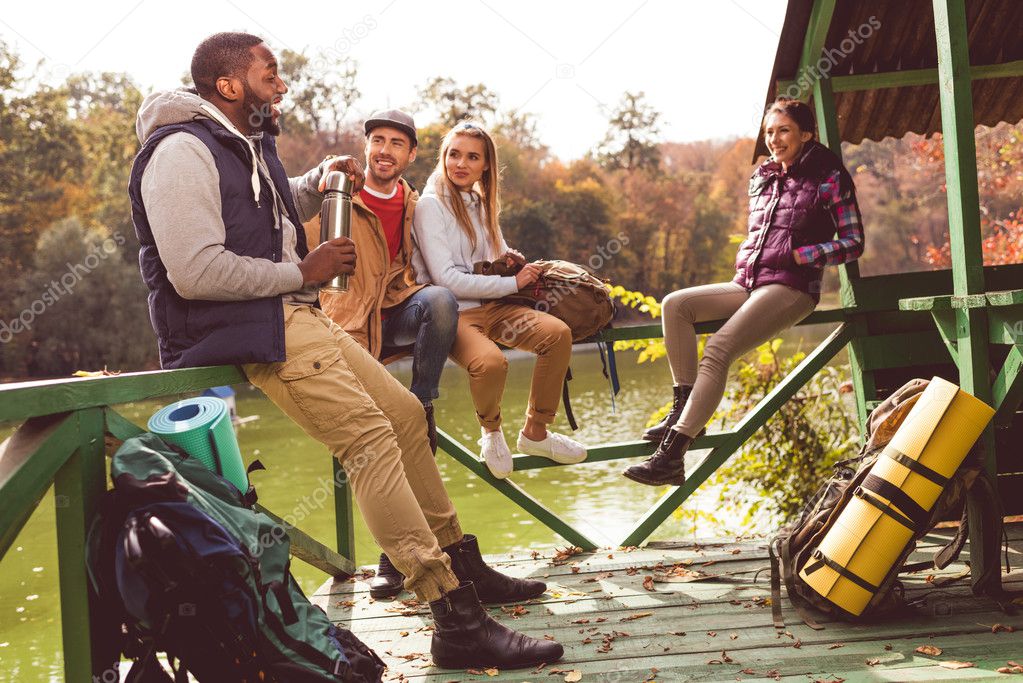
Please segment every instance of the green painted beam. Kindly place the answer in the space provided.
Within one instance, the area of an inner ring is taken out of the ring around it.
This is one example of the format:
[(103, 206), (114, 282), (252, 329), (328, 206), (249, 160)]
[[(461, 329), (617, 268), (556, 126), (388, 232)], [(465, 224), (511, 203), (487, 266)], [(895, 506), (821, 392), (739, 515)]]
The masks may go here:
[(988, 292), (986, 295), (989, 305), (994, 307), (1023, 305), (1023, 289), (1017, 289), (1015, 290)]
[[(599, 445), (588, 449), (586, 463), (609, 461), (651, 455), (657, 445), (647, 441), (639, 440), (635, 441)], [(514, 470), (519, 471), (568, 466), (540, 456), (520, 455), (513, 456)], [(695, 449), (713, 448), (731, 437), (731, 432), (719, 432), (702, 436), (694, 444)]]
[(219, 366), (176, 370), (130, 373), (114, 376), (90, 378), (74, 378), (14, 383), (0, 385), (0, 421), (21, 421), (32, 417), (92, 407), (99, 407), (175, 394), (202, 390), (210, 387), (248, 382), (238, 366)]
[[(602, 330), (596, 337), (594, 341), (613, 341), (643, 339), (652, 339), (662, 337), (662, 323), (647, 324), (620, 327)], [(817, 310), (796, 325), (801, 326), (840, 323), (845, 322), (848, 310), (840, 308)], [(710, 334), (718, 330), (724, 324), (725, 320), (699, 322), (694, 326), (697, 334)]]
[[(829, 79), (834, 92), (852, 92), (938, 84), (939, 72), (937, 68), (929, 69), (915, 69), (892, 72), (855, 74), (834, 76)], [(999, 64), (972, 66), (971, 71), (972, 81), (1001, 78), (1010, 78), (1023, 76), (1023, 59)], [(794, 83), (794, 78), (777, 81), (776, 87), (778, 92), (782, 92)]]
[(1005, 426), (1010, 422), (1023, 401), (1023, 341), (1020, 345), (1012, 347), (993, 385), (993, 405), (996, 409), (995, 422)]
[(860, 339), (862, 354), (862, 367), (867, 371), (883, 370), (887, 369), (926, 366), (953, 362), (948, 353), (948, 349), (937, 332), (932, 329), (924, 331), (874, 335)]
[(1018, 308), (999, 307), (988, 310), (989, 333), (989, 342), (993, 344), (1003, 344), (1014, 345), (1023, 344), (1023, 305)]
[(479, 460), (476, 454), (470, 451), (453, 439), (444, 430), (437, 428), (439, 448), (445, 452), (542, 523), (573, 545), (588, 551), (596, 549), (598, 545), (573, 527), (513, 482), (507, 479), (503, 480), (497, 479), (492, 476), (484, 463)]
[(905, 311), (919, 311), (952, 310), (952, 295), (937, 295), (930, 296), (907, 298), (899, 299), (898, 304), (899, 309)]
[(145, 432), (146, 430), (125, 418), (110, 407), (103, 408), (106, 432), (118, 440), (123, 441), (136, 436)]
[(958, 347), (958, 336), (956, 330), (956, 317), (954, 312), (950, 310), (938, 310), (936, 309), (931, 311), (932, 317), (938, 330), (940, 338), (945, 345), (953, 361), (958, 365), (959, 360)]
[[(807, 75), (811, 77), (815, 85), (826, 79), (815, 67), (821, 58), (837, 0), (814, 0), (805, 35), (800, 60), (796, 72), (795, 81), (802, 80), (802, 76)], [(800, 92), (799, 99), (807, 101), (813, 93), (813, 90), (806, 92)]]
[(74, 414), (62, 414), (31, 419), (20, 426), (17, 431), (0, 445), (0, 558), (2, 558), (50, 486), (55, 475), (76, 450), (78, 435), (78, 421)]
[(689, 474), (685, 483), (681, 486), (670, 489), (643, 517), (618, 545), (625, 546), (637, 546), (647, 539), (673, 512), (759, 429), (793, 396), (848, 343), (852, 336), (851, 328), (843, 324), (833, 332), (747, 414), (735, 427), (729, 439), (712, 450), (695, 470)]
[(85, 560), (87, 534), (98, 510), (100, 498), (106, 489), (103, 413), (99, 407), (77, 411), (74, 415), (77, 429), (77, 447), (73, 454), (54, 476), (59, 580), (60, 616), (63, 644), (65, 680), (69, 683), (92, 683), (94, 674), (102, 676), (103, 672), (94, 670), (96, 650), (91, 633), (90, 611), (102, 608), (90, 598), (89, 583)]
[(290, 551), (293, 556), (322, 571), (335, 578), (348, 578), (355, 574), (357, 567), (352, 560), (335, 552), (300, 529), (289, 524), (274, 513), (257, 503), (254, 507), (258, 511), (265, 514), (287, 531), (290, 541)]

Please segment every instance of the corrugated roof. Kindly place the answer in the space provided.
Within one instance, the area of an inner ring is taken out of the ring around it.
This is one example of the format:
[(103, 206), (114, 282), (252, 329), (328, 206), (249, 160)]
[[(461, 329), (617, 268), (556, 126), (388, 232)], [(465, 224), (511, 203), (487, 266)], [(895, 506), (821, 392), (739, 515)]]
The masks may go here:
[[(823, 51), (836, 57), (830, 76), (862, 75), (937, 68), (936, 42), (931, 0), (838, 0)], [(835, 92), (835, 102), (841, 140), (856, 144), (865, 139), (880, 140), (888, 136), (901, 137), (908, 132), (931, 134), (941, 129), (939, 96), (936, 84), (859, 91)], [(969, 35), (971, 66), (996, 65), (1023, 59), (1023, 0), (967, 0), (966, 7)], [(977, 80), (972, 84), (975, 124), (991, 126), (1003, 121), (1016, 122), (1023, 118), (1023, 76)], [(765, 104), (775, 100), (777, 81), (795, 80), (814, 0), (790, 0), (788, 6)], [(849, 33), (863, 26), (877, 28), (851, 50), (842, 49), (850, 47)], [(755, 152), (756, 156), (768, 153), (760, 138)]]

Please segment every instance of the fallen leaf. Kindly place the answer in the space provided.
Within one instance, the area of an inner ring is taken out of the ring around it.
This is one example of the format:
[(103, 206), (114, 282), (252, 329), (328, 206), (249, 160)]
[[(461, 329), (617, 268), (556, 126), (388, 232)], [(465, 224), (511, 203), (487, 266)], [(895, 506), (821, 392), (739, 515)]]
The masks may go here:
[(576, 574), (580, 572), (580, 567), (576, 566), (572, 566), (571, 568), (571, 572), (574, 574)]
[(738, 634), (736, 633), (732, 633), (728, 636), (731, 640), (735, 640), (738, 638)]
[(997, 633), (1001, 631), (1012, 633), (1016, 630), (1013, 626), (1009, 625), (1004, 625), (999, 623), (995, 623), (991, 628), (992, 633)]
[(880, 663), (880, 659), (878, 658), (869, 658), (871, 659), (867, 659), (865, 663), (869, 666), (873, 667)]
[(716, 637), (717, 634), (716, 631), (708, 631), (707, 634), (710, 637)]
[(716, 659), (712, 659), (705, 662), (709, 665), (720, 665), (724, 663), (720, 660)]
[(938, 665), (944, 668), (954, 670), (967, 668), (971, 668), (975, 666), (973, 662), (967, 662), (951, 660), (947, 661), (939, 662)]
[(736, 548), (731, 551), (731, 554), (736, 555), (741, 553), (741, 549)]
[(844, 643), (836, 643), (828, 646), (829, 651), (830, 650), (837, 649), (843, 647), (844, 647)]
[[(652, 616), (653, 612), (640, 612), (623, 617), (623, 618), (619, 620), (623, 622), (627, 621), (631, 621), (647, 617)], [(599, 622), (603, 619), (598, 619)]]
[(753, 669), (749, 668), (745, 668), (745, 669), (740, 670), (739, 674), (740, 673), (747, 675), (755, 675), (756, 673)]
[(933, 656), (939, 656), (943, 653), (942, 649), (932, 645), (923, 645), (915, 648), (915, 652), (926, 655)]
[(1005, 666), (1003, 667), (999, 667), (996, 671), (997, 673), (1006, 674), (1010, 674), (1023, 673), (1023, 667), (1013, 667)]
[(887, 644), (884, 646), (884, 650), (889, 651), (890, 651), (893, 649), (893, 645), (889, 644)]
[(655, 591), (654, 582), (654, 577), (651, 575), (647, 575), (643, 580), (642, 584), (644, 589), (648, 591)]
[(797, 638), (792, 645), (792, 647), (796, 649), (800, 649), (802, 646), (801, 639)]
[(399, 635), (402, 637), (406, 637), (410, 634), (406, 631), (401, 631)]
[(684, 631), (673, 631), (668, 634), (673, 635), (682, 637), (686, 636), (687, 633)]
[(590, 620), (586, 618), (579, 618), (581, 619), (576, 619), (571, 622), (573, 624), (587, 624), (591, 621)]
[(721, 654), (722, 659), (724, 663), (732, 663), (733, 659), (729, 656), (728, 655), (726, 651), (722, 651)]
[(486, 675), (491, 677), (499, 675), (499, 670), (495, 668), (486, 668), (485, 671)]
[(582, 680), (582, 672), (578, 670), (574, 670), (565, 675), (563, 680), (567, 683), (575, 683)]

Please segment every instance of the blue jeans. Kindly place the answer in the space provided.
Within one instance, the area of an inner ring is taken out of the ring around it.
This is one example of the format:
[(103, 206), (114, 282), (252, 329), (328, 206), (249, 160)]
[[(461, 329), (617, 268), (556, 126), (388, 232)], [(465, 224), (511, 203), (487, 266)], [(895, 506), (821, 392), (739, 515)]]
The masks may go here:
[(445, 287), (429, 285), (416, 292), (402, 303), (386, 310), (387, 315), (382, 324), (382, 339), (384, 347), (397, 347), (413, 345), (412, 383), (409, 390), (426, 406), (439, 396), (438, 388), (441, 374), (456, 334), (458, 317), (458, 307), (454, 295)]

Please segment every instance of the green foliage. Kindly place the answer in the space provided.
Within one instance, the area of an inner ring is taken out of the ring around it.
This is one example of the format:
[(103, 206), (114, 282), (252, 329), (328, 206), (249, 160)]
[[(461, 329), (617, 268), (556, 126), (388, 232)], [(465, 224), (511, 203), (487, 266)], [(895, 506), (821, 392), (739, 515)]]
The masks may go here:
[(33, 268), (26, 279), (24, 291), (17, 303), (19, 314), (30, 328), (15, 338), (25, 353), (24, 362), (30, 374), (37, 376), (67, 375), (77, 370), (98, 370), (108, 366), (111, 370), (138, 370), (152, 365), (156, 345), (148, 314), (146, 291), (135, 263), (126, 261), (121, 253), (129, 241), (120, 231), (110, 235), (86, 228), (79, 220), (73, 218), (58, 223), (46, 231), (39, 240)]
[[(781, 518), (787, 520), (793, 517), (825, 478), (830, 475), (835, 462), (850, 456), (857, 448), (859, 433), (854, 413), (843, 397), (849, 389), (845, 367), (827, 366), (819, 372), (771, 417), (718, 472), (719, 480), (750, 486), (764, 497), (751, 503), (751, 514), (764, 504), (770, 504)], [(801, 351), (787, 357), (778, 355), (782, 340), (776, 339), (759, 347), (740, 362), (734, 376), (729, 382), (721, 408), (711, 422), (733, 424), (745, 415), (806, 357)]]
[(438, 122), (447, 130), (466, 118), (486, 119), (496, 113), (498, 106), (498, 95), (481, 83), (468, 85), (464, 87), (459, 86), (451, 77), (433, 77), (426, 85), (419, 89), (419, 107), (436, 111), (439, 117)]

